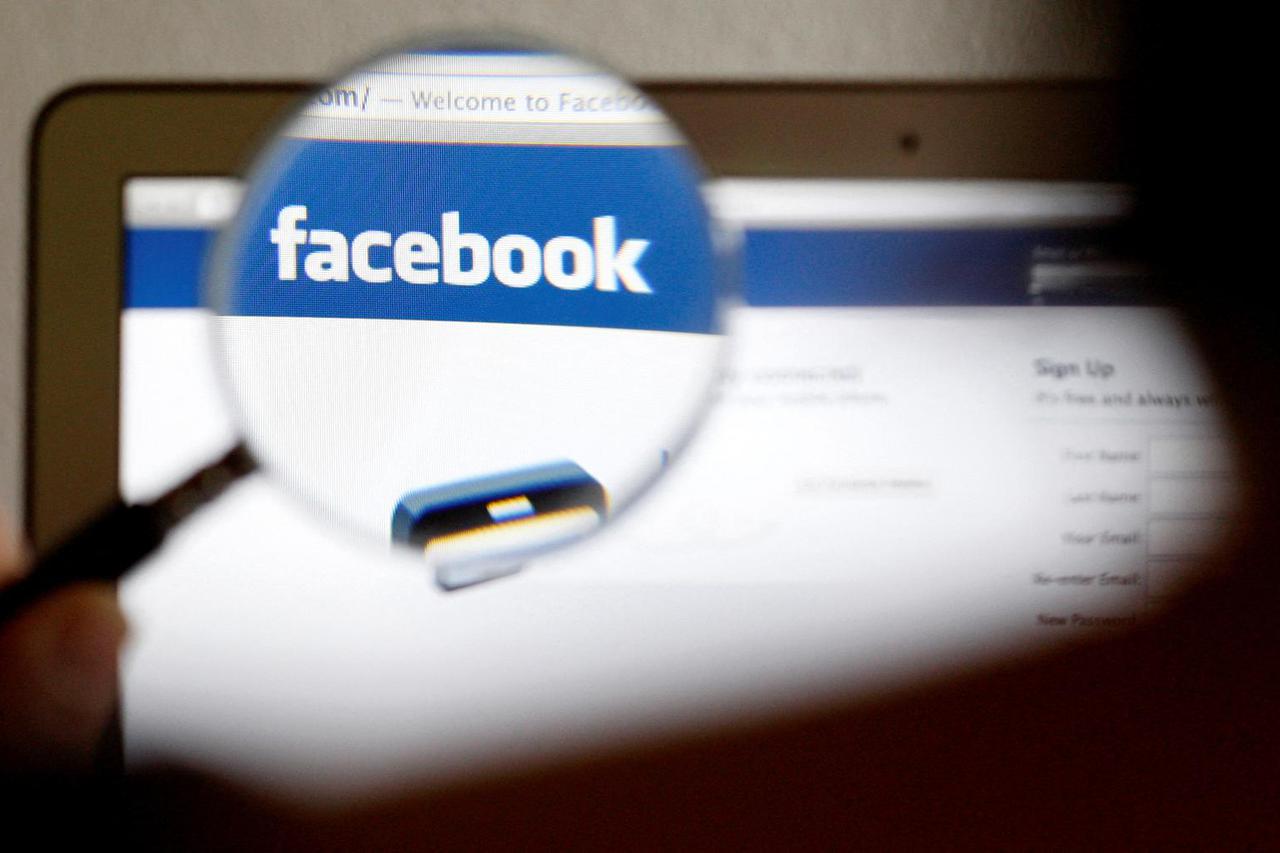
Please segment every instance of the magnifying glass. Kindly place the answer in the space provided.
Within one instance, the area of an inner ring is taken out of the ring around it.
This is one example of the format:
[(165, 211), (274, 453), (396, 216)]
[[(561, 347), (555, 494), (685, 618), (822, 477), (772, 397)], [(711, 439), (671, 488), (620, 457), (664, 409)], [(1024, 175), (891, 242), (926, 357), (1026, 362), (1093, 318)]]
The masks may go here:
[(512, 572), (532, 557), (592, 534), (641, 495), (688, 440), (707, 404), (721, 354), (722, 261), (700, 190), (701, 166), (681, 135), (657, 106), (629, 83), (591, 63), (556, 51), (467, 40), (384, 55), (318, 90), (280, 125), (252, 168), (241, 208), (221, 236), (206, 273), (206, 302), (227, 396), (244, 438), (232, 451), (151, 503), (114, 506), (41, 558), (24, 580), (0, 593), (0, 618), (72, 580), (117, 578), (158, 547), (169, 530), (242, 476), (259, 468), (331, 524), (419, 554), (442, 586), (452, 588)]

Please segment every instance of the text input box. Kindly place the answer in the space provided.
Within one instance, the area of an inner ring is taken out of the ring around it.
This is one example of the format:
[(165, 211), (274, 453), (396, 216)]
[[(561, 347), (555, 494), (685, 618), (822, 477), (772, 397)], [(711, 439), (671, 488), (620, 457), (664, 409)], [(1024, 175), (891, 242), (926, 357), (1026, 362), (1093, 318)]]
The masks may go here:
[(1161, 557), (1202, 556), (1213, 552), (1225, 531), (1226, 523), (1219, 519), (1156, 519), (1148, 523), (1148, 555)]
[(1165, 474), (1190, 475), (1224, 475), (1232, 472), (1232, 456), (1228, 442), (1220, 438), (1153, 438), (1150, 442), (1150, 465), (1149, 470), (1152, 475)]
[(1231, 513), (1238, 504), (1239, 482), (1229, 477), (1216, 476), (1211, 477), (1159, 478), (1151, 480), (1149, 486), (1149, 509), (1154, 514), (1221, 516)]

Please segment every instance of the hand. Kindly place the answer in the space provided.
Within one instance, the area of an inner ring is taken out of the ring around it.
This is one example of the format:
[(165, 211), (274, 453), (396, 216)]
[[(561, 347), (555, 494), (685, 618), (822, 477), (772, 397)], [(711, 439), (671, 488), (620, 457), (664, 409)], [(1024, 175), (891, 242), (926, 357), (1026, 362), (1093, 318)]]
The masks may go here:
[[(88, 771), (113, 715), (118, 699), (118, 661), (127, 626), (110, 585), (86, 582), (63, 590), (36, 604), (0, 628), (0, 776), (24, 772), (74, 774)], [(27, 560), (23, 548), (4, 517), (0, 516), (0, 585), (12, 582), (24, 573)]]

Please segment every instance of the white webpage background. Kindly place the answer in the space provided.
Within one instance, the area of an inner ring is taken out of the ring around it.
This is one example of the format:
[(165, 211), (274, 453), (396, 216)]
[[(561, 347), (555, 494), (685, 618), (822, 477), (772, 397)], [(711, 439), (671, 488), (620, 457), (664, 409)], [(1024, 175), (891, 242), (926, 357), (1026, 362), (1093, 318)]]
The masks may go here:
[(256, 456), (277, 479), (342, 522), (354, 525), (382, 546), (388, 539), (392, 508), (409, 491), (568, 459), (578, 464), (605, 487), (611, 506), (627, 505), (661, 468), (663, 455), (685, 439), (721, 366), (722, 336), (641, 330), (447, 321), (292, 317), (219, 317), (218, 345)]
[[(187, 524), (122, 591), (134, 632), (125, 665), (125, 739), (130, 763), (180, 759), (291, 791), (347, 796), (414, 779), (447, 778), (693, 723), (772, 713), (834, 696), (853, 696), (1095, 630), (1106, 620), (1138, 617), (1175, 589), (1195, 554), (1208, 546), (1231, 509), (1230, 463), (1211, 401), (1212, 387), (1170, 311), (1152, 308), (748, 308), (735, 312), (729, 372), (718, 403), (688, 453), (645, 501), (601, 536), (511, 578), (450, 595), (437, 591), (418, 560), (381, 551), (321, 523), (259, 475)], [(130, 309), (123, 318), (122, 487), (129, 498), (161, 488), (228, 444), (232, 435), (214, 380), (200, 311)], [(752, 210), (794, 211), (793, 223), (841, 228), (903, 216), (903, 195), (873, 186), (833, 182), (800, 188), (782, 183), (721, 188), (745, 219), (768, 228)], [(935, 195), (937, 221), (984, 215), (1036, 189), (916, 185), (909, 192)], [(1103, 395), (1154, 392), (1202, 401), (1185, 407), (1100, 405)], [(1046, 375), (1033, 368), (1036, 359), (1115, 365), (1112, 377)], [(1013, 206), (996, 216), (1010, 223), (1034, 218), (1037, 207)], [(1039, 209), (1060, 203), (1043, 187)]]

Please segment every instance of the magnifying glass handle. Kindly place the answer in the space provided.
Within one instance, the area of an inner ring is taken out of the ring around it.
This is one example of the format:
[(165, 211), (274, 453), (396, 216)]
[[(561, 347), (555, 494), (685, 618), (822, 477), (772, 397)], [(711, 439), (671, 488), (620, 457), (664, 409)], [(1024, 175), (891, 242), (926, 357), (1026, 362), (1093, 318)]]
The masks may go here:
[(238, 479), (256, 469), (256, 462), (244, 446), (239, 443), (219, 459), (206, 466), (155, 500), (139, 504), (116, 503), (36, 559), (23, 579), (0, 589), (0, 623), (5, 622), (39, 599), (69, 584), (81, 581), (115, 581), (156, 550), (171, 530), (199, 508), (216, 498)]

